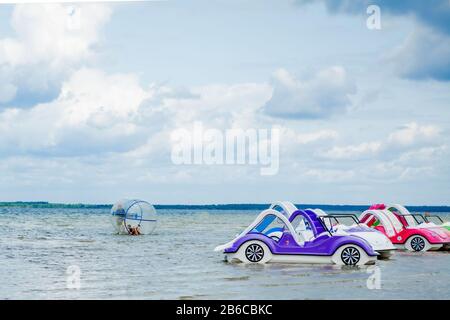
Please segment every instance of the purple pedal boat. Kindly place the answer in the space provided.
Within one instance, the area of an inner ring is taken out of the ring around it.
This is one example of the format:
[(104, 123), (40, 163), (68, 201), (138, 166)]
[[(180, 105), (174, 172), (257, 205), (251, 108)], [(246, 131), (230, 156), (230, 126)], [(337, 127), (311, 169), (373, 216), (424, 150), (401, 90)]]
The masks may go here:
[[(284, 263), (327, 264), (348, 265), (359, 265), (374, 264), (378, 254), (372, 248), (369, 243), (362, 238), (350, 235), (335, 235), (330, 232), (319, 217), (312, 210), (297, 210), (288, 218), (278, 211), (271, 209), (267, 209), (260, 213), (254, 221), (244, 231), (231, 241), (214, 249), (225, 254), (227, 261), (249, 263), (271, 263), (275, 262)], [(308, 237), (304, 236), (304, 232), (308, 232)], [(314, 234), (311, 238), (311, 229)]]

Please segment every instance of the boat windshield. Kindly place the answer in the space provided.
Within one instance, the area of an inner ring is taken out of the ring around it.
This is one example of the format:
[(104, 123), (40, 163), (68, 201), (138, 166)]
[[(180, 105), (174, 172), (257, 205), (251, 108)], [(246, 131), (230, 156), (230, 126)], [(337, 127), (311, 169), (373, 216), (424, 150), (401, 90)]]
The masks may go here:
[(413, 216), (415, 220), (418, 224), (427, 223), (427, 221), (424, 217), (423, 215), (419, 214), (411, 214), (411, 216)]
[(297, 215), (291, 222), (291, 224), (297, 235), (306, 241), (311, 241), (315, 236), (313, 229), (310, 224), (310, 223), (305, 217), (301, 215)]
[(336, 226), (340, 226), (351, 227), (357, 226), (359, 223), (359, 221), (356, 216), (352, 215), (328, 215), (326, 216), (322, 216), (320, 217), (329, 231), (333, 231)]
[(431, 222), (437, 225), (443, 224), (444, 222), (442, 218), (436, 215), (429, 215), (431, 216), (426, 216), (426, 218), (427, 222)]
[(284, 230), (287, 230), (286, 224), (280, 219), (274, 215), (273, 214), (269, 214), (254, 228), (251, 231), (251, 233), (258, 233), (263, 234), (275, 240), (276, 241), (280, 240)]
[(420, 214), (402, 214), (395, 212), (395, 213), (404, 226), (413, 227), (414, 227), (423, 223), (427, 223), (427, 220)]

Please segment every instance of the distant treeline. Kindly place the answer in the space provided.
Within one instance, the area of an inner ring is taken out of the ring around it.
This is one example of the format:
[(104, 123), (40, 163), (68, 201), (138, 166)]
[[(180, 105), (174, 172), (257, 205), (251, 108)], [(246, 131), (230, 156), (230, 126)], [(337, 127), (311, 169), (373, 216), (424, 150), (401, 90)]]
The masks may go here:
[[(259, 211), (268, 208), (270, 204), (209, 204), (205, 205), (155, 205), (155, 209), (187, 210), (257, 210)], [(0, 207), (13, 207), (36, 208), (60, 208), (83, 209), (108, 209), (112, 207), (112, 204), (70, 204), (52, 203), (42, 201), (38, 202), (0, 202)], [(361, 212), (367, 209), (370, 205), (335, 205), (313, 204), (298, 204), (298, 208), (319, 208), (325, 211), (359, 211)], [(406, 206), (410, 211), (417, 212), (450, 212), (450, 206)]]
[(90, 209), (107, 208), (111, 208), (112, 205), (106, 204), (71, 204), (51, 203), (42, 201), (36, 202), (23, 202), (20, 201), (16, 202), (0, 202), (0, 207), (11, 207), (34, 208), (71, 208), (75, 209), (82, 208)]
[[(211, 205), (155, 205), (155, 209), (192, 210), (258, 210), (260, 211), (268, 208), (271, 204), (215, 204)], [(299, 208), (317, 208), (321, 209), (325, 211), (359, 211), (361, 212), (368, 209), (370, 205), (335, 205), (313, 204), (295, 204)], [(406, 206), (410, 211), (417, 212), (450, 212), (450, 206)]]

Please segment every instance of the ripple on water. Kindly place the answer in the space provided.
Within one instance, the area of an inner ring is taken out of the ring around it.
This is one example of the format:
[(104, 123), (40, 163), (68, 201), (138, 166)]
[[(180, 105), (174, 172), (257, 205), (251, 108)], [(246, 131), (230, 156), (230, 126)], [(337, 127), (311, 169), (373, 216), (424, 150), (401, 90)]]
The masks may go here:
[[(157, 234), (140, 237), (119, 236), (111, 234), (108, 210), (72, 209), (41, 209), (29, 211), (18, 208), (9, 208), (0, 212), (0, 224), (8, 226), (0, 239), (2, 259), (6, 259), (7, 263), (0, 263), (0, 271), (3, 276), (0, 291), (0, 299), (24, 298), (29, 299), (241, 299), (334, 299), (353, 298), (450, 299), (450, 255), (444, 251), (421, 254), (397, 252), (391, 261), (378, 261), (382, 279), (382, 290), (367, 290), (366, 282), (370, 274), (368, 268), (343, 268), (335, 266), (290, 265), (249, 265), (224, 263), (222, 254), (213, 252), (214, 246), (227, 242), (250, 223), (258, 212), (202, 211), (181, 211), (160, 210)], [(81, 273), (81, 290), (66, 289), (67, 267), (72, 265), (79, 266)]]

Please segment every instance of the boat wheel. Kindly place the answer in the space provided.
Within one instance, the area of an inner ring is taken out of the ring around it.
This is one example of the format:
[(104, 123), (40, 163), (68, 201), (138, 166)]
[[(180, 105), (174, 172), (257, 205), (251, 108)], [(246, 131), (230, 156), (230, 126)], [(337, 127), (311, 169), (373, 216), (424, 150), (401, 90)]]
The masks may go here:
[(355, 265), (359, 262), (360, 258), (360, 254), (359, 250), (354, 247), (348, 247), (344, 249), (341, 254), (341, 258), (345, 265)]
[(246, 258), (251, 262), (257, 262), (261, 261), (264, 256), (264, 249), (258, 244), (253, 243), (246, 248), (245, 253)]
[(425, 246), (425, 242), (423, 238), (419, 237), (413, 237), (410, 243), (411, 244), (411, 248), (415, 251), (421, 251), (423, 250)]

